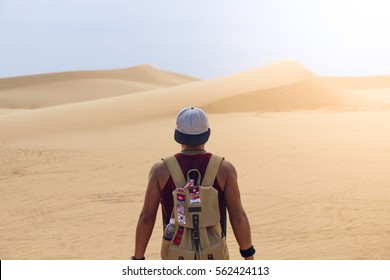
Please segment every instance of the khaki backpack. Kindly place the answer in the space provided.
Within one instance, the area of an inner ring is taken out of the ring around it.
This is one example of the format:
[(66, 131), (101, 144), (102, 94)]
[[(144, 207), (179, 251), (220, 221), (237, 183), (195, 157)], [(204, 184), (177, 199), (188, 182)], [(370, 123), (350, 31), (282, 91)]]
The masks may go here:
[[(175, 219), (175, 232), (171, 240), (162, 239), (161, 254), (161, 259), (166, 260), (173, 260), (177, 259), (182, 260), (225, 260), (229, 259), (229, 254), (224, 235), (223, 235), (220, 223), (220, 215), (218, 199), (218, 192), (213, 186), (218, 170), (223, 158), (219, 156), (212, 155), (208, 164), (203, 180), (201, 180), (201, 173), (196, 169), (191, 169), (187, 174), (187, 180), (185, 179), (181, 168), (175, 156), (168, 157), (163, 159), (168, 168), (177, 189), (172, 192), (174, 204), (172, 214)], [(196, 183), (189, 178), (192, 172), (198, 173), (198, 179)]]

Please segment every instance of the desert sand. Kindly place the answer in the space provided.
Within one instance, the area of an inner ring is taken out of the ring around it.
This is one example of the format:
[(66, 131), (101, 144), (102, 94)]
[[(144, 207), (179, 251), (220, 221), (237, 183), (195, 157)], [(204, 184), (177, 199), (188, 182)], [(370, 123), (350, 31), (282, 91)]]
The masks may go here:
[[(293, 61), (283, 61), (221, 78), (202, 80), (144, 65), (118, 70), (72, 72), (0, 79), (0, 259), (129, 259), (133, 253), (135, 228), (142, 205), (149, 171), (152, 165), (163, 157), (178, 152), (181, 147), (172, 139), (177, 112), (184, 106), (199, 106), (208, 113), (212, 135), (205, 149), (223, 156), (237, 168), (242, 200), (251, 224), (253, 243), (257, 250), (256, 259), (390, 259), (390, 76), (374, 77), (321, 77)], [(146, 254), (146, 259), (159, 259), (162, 230), (160, 212)], [(232, 259), (240, 259), (238, 247), (229, 226), (227, 238)]]

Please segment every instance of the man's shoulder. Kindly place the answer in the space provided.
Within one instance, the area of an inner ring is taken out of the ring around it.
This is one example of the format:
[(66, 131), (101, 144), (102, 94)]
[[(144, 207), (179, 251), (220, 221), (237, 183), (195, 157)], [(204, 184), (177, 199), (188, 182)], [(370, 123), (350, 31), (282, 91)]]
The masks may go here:
[(235, 168), (233, 164), (229, 161), (224, 158), (221, 162), (220, 169), (225, 170), (232, 171), (230, 170), (235, 170)]
[(159, 160), (161, 161), (156, 162), (152, 167), (150, 172), (152, 176), (153, 175), (158, 176), (165, 175), (169, 172), (167, 167), (163, 160)]
[(231, 177), (235, 178), (237, 177), (237, 173), (235, 168), (233, 164), (229, 161), (224, 158), (221, 162), (218, 172), (218, 179), (222, 182), (226, 182), (227, 179)]

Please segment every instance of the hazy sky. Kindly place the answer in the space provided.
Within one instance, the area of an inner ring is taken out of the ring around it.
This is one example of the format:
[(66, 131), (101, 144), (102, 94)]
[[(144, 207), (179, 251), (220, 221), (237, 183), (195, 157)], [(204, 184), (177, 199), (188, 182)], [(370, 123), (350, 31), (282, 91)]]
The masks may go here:
[(390, 4), (389, 0), (190, 0), (10, 0), (0, 0), (0, 77), (4, 77), (63, 71), (119, 68), (147, 63), (160, 68), (207, 79), (243, 71), (285, 59), (294, 59), (319, 75), (369, 75), (390, 74)]

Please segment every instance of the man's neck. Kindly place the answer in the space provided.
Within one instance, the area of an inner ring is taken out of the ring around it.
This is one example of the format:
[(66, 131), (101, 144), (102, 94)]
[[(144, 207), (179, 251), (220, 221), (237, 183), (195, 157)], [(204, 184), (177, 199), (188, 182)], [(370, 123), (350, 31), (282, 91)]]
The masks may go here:
[(191, 154), (191, 155), (195, 154), (199, 154), (206, 153), (205, 146), (203, 145), (189, 146), (191, 145), (182, 145), (182, 148), (181, 153), (184, 154)]

